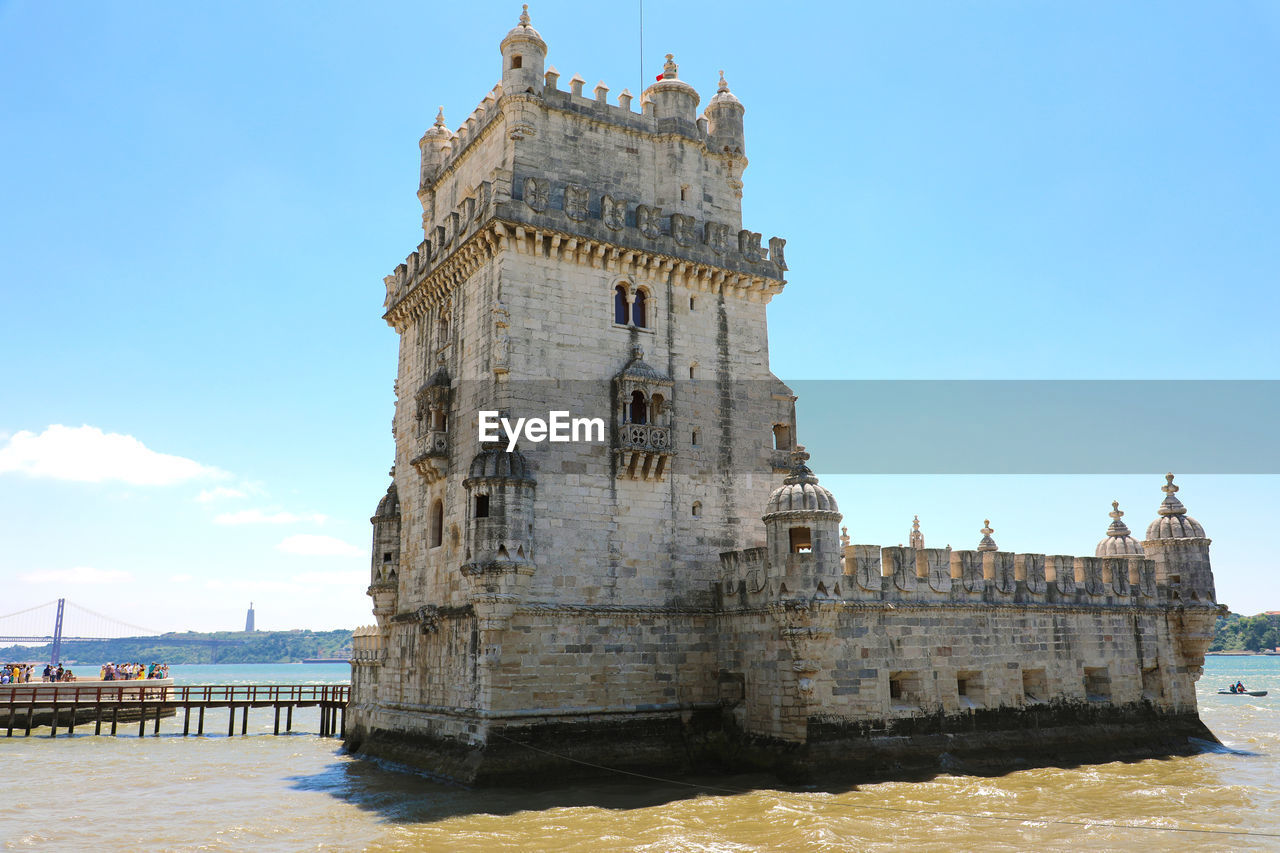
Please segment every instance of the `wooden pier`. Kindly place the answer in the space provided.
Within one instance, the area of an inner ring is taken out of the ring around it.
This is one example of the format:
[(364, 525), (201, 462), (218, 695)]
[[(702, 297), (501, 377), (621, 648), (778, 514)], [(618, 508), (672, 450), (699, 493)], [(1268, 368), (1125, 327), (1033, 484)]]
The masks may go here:
[(183, 736), (191, 734), (194, 710), (195, 735), (205, 735), (206, 712), (228, 709), (227, 736), (234, 736), (239, 711), (240, 735), (247, 734), (250, 709), (271, 708), (274, 712), (274, 734), (281, 734), (281, 715), (284, 711), (284, 732), (292, 732), (294, 708), (320, 707), (320, 736), (343, 736), (345, 728), (345, 710), (349, 695), (348, 685), (174, 685), (170, 682), (135, 681), (80, 683), (32, 683), (0, 686), (0, 708), (7, 709), (7, 720), (2, 722), (8, 738), (17, 730), (30, 737), (33, 728), (49, 725), (51, 737), (57, 737), (60, 728), (73, 735), (77, 725), (94, 724), (94, 734), (117, 734), (121, 721), (138, 724), (138, 736), (143, 736), (150, 721), (153, 735), (159, 735), (160, 717), (183, 713)]

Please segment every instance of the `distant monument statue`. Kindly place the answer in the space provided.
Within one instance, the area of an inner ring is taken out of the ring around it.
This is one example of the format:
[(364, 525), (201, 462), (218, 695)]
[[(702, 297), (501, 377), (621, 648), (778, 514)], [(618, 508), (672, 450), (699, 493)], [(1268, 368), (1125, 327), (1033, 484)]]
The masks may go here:
[(255, 632), (255, 614), (253, 602), (251, 602), (246, 615), (245, 628), (245, 632)]

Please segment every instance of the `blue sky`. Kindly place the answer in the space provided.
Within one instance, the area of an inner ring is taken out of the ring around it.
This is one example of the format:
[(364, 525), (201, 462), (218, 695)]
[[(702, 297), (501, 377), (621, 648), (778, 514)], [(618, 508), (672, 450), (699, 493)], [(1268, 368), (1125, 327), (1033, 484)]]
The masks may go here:
[[(396, 335), (381, 321), (382, 279), (420, 240), (416, 142), (441, 104), (456, 127), (500, 77), (498, 42), (519, 15), (519, 4), (336, 3), (82, 4), (0, 2), (0, 499), (0, 575), (9, 612), (60, 596), (159, 630), (235, 628), (252, 598), (261, 628), (340, 627), (367, 622), (367, 520), (387, 483)], [(1040, 3), (700, 4), (646, 2), (642, 79), (637, 4), (534, 3), (530, 11), (560, 73), (639, 93), (670, 51), (706, 101), (721, 69), (748, 110), (744, 224), (788, 239), (789, 287), (770, 307), (772, 367), (782, 379), (1276, 379), (1280, 123), (1273, 92), (1280, 75), (1280, 7), (1266, 3)], [(1088, 554), (1106, 528), (1110, 500), (1119, 499), (1136, 531), (1155, 515), (1162, 477), (828, 476), (858, 541), (897, 544), (918, 512), (930, 544), (972, 547), (987, 516), (1005, 549)], [(1180, 476), (1181, 497), (1211, 535), (1220, 599), (1245, 612), (1280, 608), (1280, 582), (1269, 538), (1277, 476)]]

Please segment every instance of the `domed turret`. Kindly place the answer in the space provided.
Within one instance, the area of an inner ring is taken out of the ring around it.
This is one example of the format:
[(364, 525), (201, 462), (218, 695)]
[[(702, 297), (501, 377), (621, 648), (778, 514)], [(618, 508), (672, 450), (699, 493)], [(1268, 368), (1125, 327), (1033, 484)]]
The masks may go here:
[(1148, 526), (1142, 546), (1146, 556), (1156, 561), (1156, 583), (1166, 587), (1168, 596), (1175, 601), (1195, 603), (1207, 603), (1217, 600), (1209, 553), (1210, 540), (1206, 538), (1203, 526), (1187, 514), (1186, 508), (1176, 496), (1180, 488), (1173, 483), (1174, 475), (1170, 472), (1162, 489), (1166, 496), (1158, 509), (1158, 517)]
[(1118, 507), (1118, 501), (1113, 501), (1113, 511), (1108, 515), (1113, 519), (1107, 531), (1105, 538), (1098, 543), (1095, 552), (1095, 556), (1100, 558), (1127, 557), (1141, 557), (1145, 555), (1141, 543), (1131, 536), (1131, 531), (1121, 520), (1124, 514)]
[(667, 54), (663, 73), (657, 82), (648, 87), (642, 95), (642, 104), (652, 103), (655, 117), (659, 119), (679, 119), (692, 125), (696, 124), (696, 108), (700, 100), (696, 90), (689, 84), (678, 79), (678, 67), (671, 54)]
[(442, 105), (438, 111), (434, 124), (423, 136), (420, 140), (421, 161), (420, 188), (425, 187), (443, 164), (455, 135), (446, 127)]
[(831, 492), (819, 484), (818, 479), (806, 464), (810, 456), (801, 445), (792, 454), (792, 468), (782, 485), (774, 490), (768, 498), (764, 519), (767, 523), (772, 516), (789, 513), (801, 513), (806, 515), (839, 514), (835, 499)]
[(487, 443), (473, 459), (463, 484), (467, 497), (466, 528), (463, 573), (470, 576), (488, 576), (485, 587), (499, 575), (512, 572), (532, 573), (533, 545), (533, 509), (536, 483), (527, 460), (517, 448), (507, 452), (505, 443), (500, 440)]
[(393, 481), (378, 505), (374, 515), (370, 520), (373, 527), (371, 563), (371, 584), (366, 593), (373, 597), (375, 615), (380, 626), (385, 626), (390, 616), (394, 614), (398, 590), (398, 577), (400, 558), (401, 513), (397, 487)]
[(779, 591), (802, 596), (833, 594), (842, 577), (841, 563), (842, 551), (839, 526), (842, 516), (831, 492), (819, 484), (818, 479), (806, 465), (810, 455), (798, 445), (792, 454), (792, 469), (781, 485), (770, 494), (763, 519), (766, 527), (767, 549), (771, 574), (782, 578)]
[(745, 149), (743, 117), (745, 109), (741, 103), (730, 91), (723, 72), (721, 70), (717, 93), (710, 101), (705, 110), (705, 114), (708, 120), (708, 148), (714, 153), (729, 153), (742, 156)]
[(1176, 496), (1180, 487), (1173, 484), (1174, 475), (1170, 472), (1166, 477), (1166, 485), (1161, 489), (1167, 494), (1158, 509), (1158, 518), (1149, 525), (1146, 532), (1146, 540), (1167, 539), (1203, 538), (1206, 532), (1200, 523), (1188, 515), (1186, 508)]
[(517, 93), (528, 92), (542, 94), (544, 79), (544, 68), (547, 46), (538, 31), (531, 26), (527, 3), (525, 4), (517, 26), (510, 30), (501, 43), (500, 48), (503, 59), (502, 85), (504, 93)]
[(998, 546), (991, 535), (995, 532), (990, 526), (990, 519), (984, 519), (984, 526), (980, 531), (983, 535), (976, 549), (977, 551), (988, 552), (986, 551), (995, 552), (999, 550)]

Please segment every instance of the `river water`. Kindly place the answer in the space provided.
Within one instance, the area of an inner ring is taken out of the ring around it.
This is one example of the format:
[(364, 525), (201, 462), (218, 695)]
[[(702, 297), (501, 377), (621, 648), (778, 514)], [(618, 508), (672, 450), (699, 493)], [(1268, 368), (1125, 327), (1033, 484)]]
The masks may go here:
[[(160, 737), (95, 737), (78, 730), (74, 737), (0, 738), (0, 838), (6, 850), (503, 851), (677, 851), (870, 850), (1280, 850), (1280, 657), (1210, 657), (1200, 687), (1202, 718), (1232, 751), (1163, 760), (1020, 771), (993, 778), (943, 774), (927, 782), (878, 783), (840, 792), (783, 790), (758, 777), (719, 778), (667, 784), (631, 779), (548, 792), (470, 791), (341, 754), (337, 740), (319, 738), (316, 711), (296, 712), (294, 735), (273, 737), (271, 711), (251, 712), (248, 737), (181, 737), (181, 716), (162, 722)], [(219, 666), (173, 666), (177, 683), (344, 683), (349, 671), (345, 665)], [(1266, 698), (1217, 696), (1216, 689), (1238, 678), (1272, 693)]]

